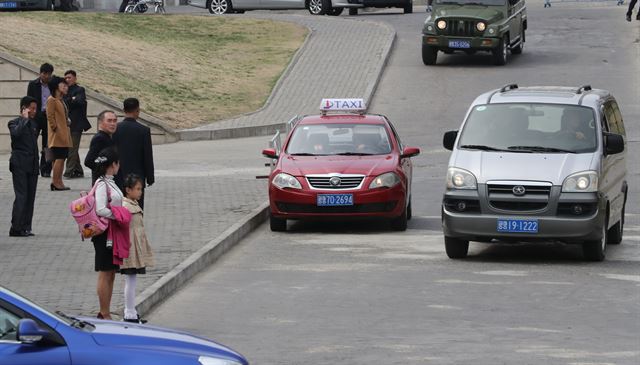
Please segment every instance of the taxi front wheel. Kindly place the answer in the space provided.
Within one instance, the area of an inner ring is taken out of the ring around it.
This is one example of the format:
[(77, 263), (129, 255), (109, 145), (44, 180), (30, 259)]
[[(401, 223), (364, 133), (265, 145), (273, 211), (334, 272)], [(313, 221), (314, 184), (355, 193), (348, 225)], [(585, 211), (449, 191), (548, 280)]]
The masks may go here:
[(433, 65), (436, 63), (437, 57), (437, 53), (438, 51), (436, 47), (426, 45), (422, 45), (422, 59), (424, 64), (427, 65)]
[(444, 238), (446, 254), (451, 259), (459, 259), (466, 258), (468, 251), (469, 245), (469, 241), (445, 236)]
[(287, 225), (286, 219), (283, 219), (275, 217), (271, 215), (270, 216), (270, 227), (271, 231), (277, 232), (281, 232), (286, 231)]

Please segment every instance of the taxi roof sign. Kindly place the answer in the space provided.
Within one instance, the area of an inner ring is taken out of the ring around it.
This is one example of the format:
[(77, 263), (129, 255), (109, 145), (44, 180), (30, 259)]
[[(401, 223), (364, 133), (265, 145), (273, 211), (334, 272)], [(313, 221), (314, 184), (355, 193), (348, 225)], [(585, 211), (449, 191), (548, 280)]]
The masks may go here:
[(363, 115), (366, 110), (366, 105), (363, 98), (324, 98), (321, 103), (320, 108), (322, 115), (326, 115), (329, 111), (336, 112), (356, 112)]

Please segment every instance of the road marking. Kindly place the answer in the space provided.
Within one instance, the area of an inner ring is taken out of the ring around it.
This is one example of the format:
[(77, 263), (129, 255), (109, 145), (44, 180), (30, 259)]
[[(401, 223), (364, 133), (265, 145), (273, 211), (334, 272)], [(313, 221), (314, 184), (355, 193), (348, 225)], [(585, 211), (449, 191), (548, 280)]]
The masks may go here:
[(486, 275), (499, 276), (518, 276), (520, 277), (529, 275), (529, 272), (525, 271), (513, 271), (505, 270), (503, 271), (498, 270), (494, 271), (490, 271), (474, 272), (474, 274)]
[(436, 283), (447, 284), (465, 284), (486, 285), (509, 285), (513, 284), (512, 282), (498, 281), (493, 282), (483, 281), (471, 281), (455, 279), (442, 279), (444, 280), (439, 280), (435, 281)]
[(446, 305), (428, 305), (429, 308), (435, 309), (454, 310), (461, 310), (464, 308), (454, 306)]
[(507, 330), (516, 331), (538, 332), (545, 333), (563, 333), (563, 331), (557, 330), (539, 328), (531, 327), (516, 327), (514, 328), (507, 328)]
[(574, 285), (574, 283), (570, 282), (559, 282), (541, 281), (530, 281), (529, 284), (551, 285)]
[(516, 351), (520, 353), (531, 353), (549, 356), (550, 357), (564, 359), (574, 359), (585, 358), (589, 359), (606, 357), (604, 358), (631, 358), (640, 355), (640, 351), (630, 351), (604, 352), (600, 353), (574, 349), (558, 348), (553, 348), (549, 346), (532, 346), (528, 349), (517, 349)]
[(611, 274), (598, 274), (609, 279), (637, 282), (640, 283), (640, 275), (631, 275)]

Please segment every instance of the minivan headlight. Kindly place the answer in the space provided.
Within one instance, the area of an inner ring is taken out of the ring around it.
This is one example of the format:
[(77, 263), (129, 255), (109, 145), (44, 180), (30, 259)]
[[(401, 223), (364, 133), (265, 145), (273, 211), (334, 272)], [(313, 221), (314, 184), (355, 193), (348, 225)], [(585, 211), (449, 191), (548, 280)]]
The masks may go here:
[(282, 189), (286, 188), (303, 189), (300, 183), (294, 176), (284, 173), (279, 173), (273, 178), (272, 183), (277, 187)]
[(380, 175), (375, 178), (369, 185), (369, 189), (384, 187), (390, 188), (400, 183), (400, 179), (397, 174), (392, 172), (388, 172)]
[(570, 175), (564, 180), (562, 188), (562, 192), (598, 192), (598, 176), (597, 172), (593, 171), (585, 171)]
[(450, 167), (447, 172), (447, 189), (461, 189), (472, 190), (477, 189), (477, 184), (476, 177), (470, 172), (466, 170), (453, 167)]

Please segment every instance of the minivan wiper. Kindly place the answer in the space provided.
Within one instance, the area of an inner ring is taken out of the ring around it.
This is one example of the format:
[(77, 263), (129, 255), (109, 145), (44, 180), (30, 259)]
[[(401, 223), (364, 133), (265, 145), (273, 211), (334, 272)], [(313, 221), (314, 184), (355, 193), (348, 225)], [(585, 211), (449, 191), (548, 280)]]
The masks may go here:
[(494, 151), (505, 152), (509, 152), (509, 151), (502, 149), (494, 147), (483, 145), (461, 145), (460, 148), (469, 149), (473, 149), (487, 151)]
[(571, 153), (575, 154), (577, 152), (576, 151), (557, 148), (540, 146), (509, 146), (508, 149), (511, 150), (520, 150), (536, 152), (540, 152), (561, 153)]
[(467, 5), (474, 5), (487, 6), (486, 4), (478, 2), (468, 2), (464, 4)]
[(450, 5), (457, 5), (462, 6), (462, 4), (458, 2), (454, 1), (442, 1), (437, 4)]

